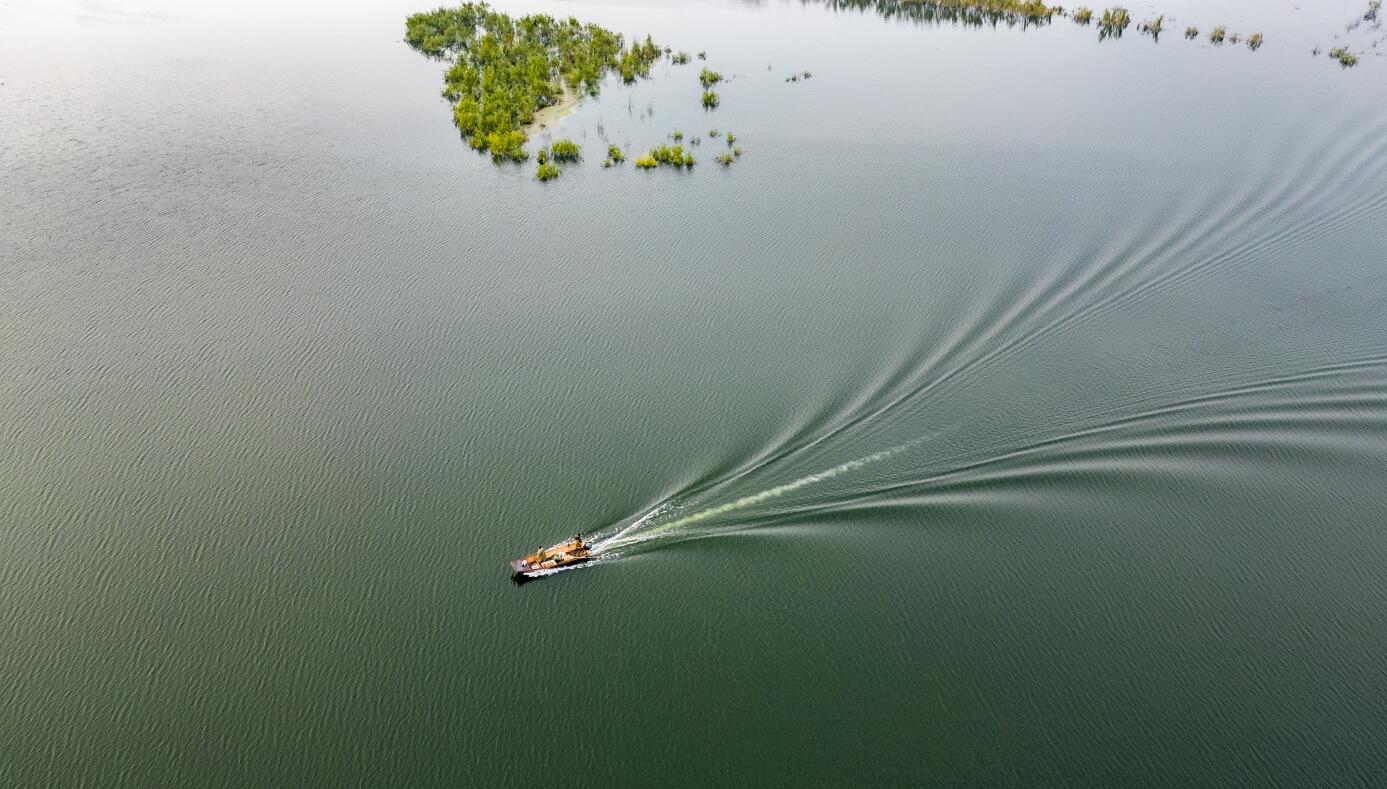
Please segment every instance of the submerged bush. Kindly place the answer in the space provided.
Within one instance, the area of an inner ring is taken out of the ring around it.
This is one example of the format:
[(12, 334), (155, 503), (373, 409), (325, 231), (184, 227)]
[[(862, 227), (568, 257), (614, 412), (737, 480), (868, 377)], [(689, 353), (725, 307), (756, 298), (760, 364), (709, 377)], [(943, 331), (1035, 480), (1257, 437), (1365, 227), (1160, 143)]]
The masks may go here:
[(680, 131), (675, 131), (671, 136), (675, 142), (681, 142), (684, 138), (684, 134)]
[(1092, 9), (1085, 7), (1080, 7), (1074, 11), (1072, 17), (1076, 23), (1083, 25), (1087, 25), (1091, 22), (1093, 15)]
[(619, 147), (610, 145), (608, 145), (607, 158), (610, 162), (619, 163), (624, 162), (625, 158), (624, 152)]
[(720, 99), (718, 93), (711, 91), (705, 91), (702, 95), (702, 106), (707, 109), (716, 108), (719, 104)]
[(1163, 24), (1164, 16), (1160, 15), (1154, 19), (1142, 23), (1140, 30), (1144, 33), (1148, 34), (1157, 39), (1163, 30)]
[(726, 167), (734, 163), (736, 160), (734, 156), (728, 153), (722, 153), (715, 157), (716, 161)]
[(581, 159), (581, 147), (576, 143), (566, 139), (560, 139), (554, 141), (551, 146), (551, 155), (554, 161), (559, 162), (572, 162)]
[(1188, 26), (1185, 31), (1185, 38), (1190, 40), (1197, 38), (1199, 34), (1198, 28), (1193, 26)]
[(691, 60), (690, 55), (686, 52), (681, 51), (671, 57), (671, 62), (676, 65), (681, 65), (688, 64)]
[(726, 135), (726, 141), (729, 146), (735, 144), (736, 138), (734, 134), (729, 131)]
[(708, 132), (707, 136), (711, 138), (718, 138), (721, 133), (717, 128), (710, 128)]
[(1250, 50), (1255, 51), (1259, 49), (1263, 42), (1263, 36), (1259, 31), (1249, 36), (1247, 40), (1247, 45)]
[(669, 166), (677, 168), (691, 168), (695, 163), (694, 157), (681, 146), (669, 146), (661, 145), (638, 158), (635, 163), (638, 168), (645, 169), (650, 169), (660, 166)]
[(699, 79), (702, 85), (706, 89), (710, 88), (715, 84), (724, 80), (724, 76), (705, 67), (700, 71)]
[(561, 172), (557, 166), (552, 163), (540, 163), (536, 172), (536, 177), (541, 181), (548, 181), (559, 177)]
[(1101, 37), (1120, 37), (1125, 30), (1130, 24), (1131, 20), (1129, 12), (1121, 6), (1117, 6), (1104, 11), (1098, 25)]
[(1210, 33), (1209, 40), (1216, 45), (1224, 42), (1227, 34), (1225, 26), (1218, 26)]
[(1355, 66), (1358, 61), (1358, 57), (1348, 50), (1347, 46), (1343, 46), (1329, 50), (1329, 56), (1338, 61), (1343, 68), (1347, 68)]

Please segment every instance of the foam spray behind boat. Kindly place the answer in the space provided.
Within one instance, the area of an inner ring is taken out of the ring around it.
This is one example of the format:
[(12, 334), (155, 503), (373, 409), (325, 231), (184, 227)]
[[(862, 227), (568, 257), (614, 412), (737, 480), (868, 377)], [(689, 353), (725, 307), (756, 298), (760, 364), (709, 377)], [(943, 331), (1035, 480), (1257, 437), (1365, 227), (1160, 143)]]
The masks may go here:
[(718, 505), (709, 507), (665, 521), (665, 517), (677, 510), (676, 500), (667, 501), (649, 511), (630, 524), (617, 530), (613, 534), (593, 539), (592, 551), (601, 555), (623, 548), (656, 540), (681, 538), (695, 536), (694, 527), (735, 512), (741, 511), (887, 459), (933, 438), (932, 434), (908, 441), (891, 448), (843, 463), (825, 470)]

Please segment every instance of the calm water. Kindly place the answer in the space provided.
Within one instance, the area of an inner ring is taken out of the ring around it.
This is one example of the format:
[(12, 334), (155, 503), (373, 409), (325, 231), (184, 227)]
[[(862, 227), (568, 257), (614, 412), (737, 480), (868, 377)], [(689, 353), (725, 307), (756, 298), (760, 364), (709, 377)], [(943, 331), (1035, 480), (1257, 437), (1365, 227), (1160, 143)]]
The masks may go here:
[[(816, 3), (502, 3), (506, 11), (554, 10), (696, 52), (731, 78), (713, 115), (698, 108), (697, 62), (584, 103), (563, 126), (589, 159), (546, 186), (527, 168), (495, 167), (460, 143), (439, 95), (442, 68), (400, 43), (404, 17), (429, 2), (331, 3), (11, 0), (0, 9), (0, 587), (0, 785), (662, 785), (867, 783), (1380, 785), (1387, 780), (1387, 275), (1387, 63), (1369, 49), (1377, 31), (1343, 31), (1364, 4), (1172, 0), (1159, 8), (1184, 23), (1267, 34), (1261, 52), (1135, 34), (1107, 43), (1066, 21), (1037, 30), (929, 25)], [(746, 156), (724, 171), (706, 140), (692, 174), (599, 168), (603, 139), (639, 149), (713, 126), (736, 132)], [(524, 588), (507, 582), (505, 561), (581, 528), (619, 556)], [(1345, 40), (1367, 53), (1349, 72), (1309, 53)]]

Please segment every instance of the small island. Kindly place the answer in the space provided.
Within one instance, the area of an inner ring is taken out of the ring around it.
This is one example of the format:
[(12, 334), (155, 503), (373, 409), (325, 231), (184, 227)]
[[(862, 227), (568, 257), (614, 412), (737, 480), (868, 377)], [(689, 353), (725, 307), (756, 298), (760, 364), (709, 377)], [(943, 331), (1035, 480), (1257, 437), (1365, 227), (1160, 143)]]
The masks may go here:
[(406, 21), (405, 42), (423, 54), (449, 62), (443, 95), (453, 106), (453, 120), (468, 143), (479, 152), (489, 152), (495, 161), (525, 161), (526, 129), (538, 121), (538, 112), (576, 102), (578, 95), (597, 95), (603, 78), (618, 72), (626, 83), (649, 75), (651, 65), (665, 53), (650, 38), (626, 48), (621, 35), (596, 25), (539, 14), (517, 18), (495, 11), (483, 2), (469, 2), (456, 7), (411, 15)]

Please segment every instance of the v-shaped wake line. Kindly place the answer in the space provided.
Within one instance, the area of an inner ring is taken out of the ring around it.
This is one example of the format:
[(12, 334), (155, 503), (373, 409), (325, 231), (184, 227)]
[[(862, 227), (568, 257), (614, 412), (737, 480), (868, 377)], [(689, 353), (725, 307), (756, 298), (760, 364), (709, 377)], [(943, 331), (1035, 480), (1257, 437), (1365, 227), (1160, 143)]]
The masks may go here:
[(593, 542), (593, 550), (597, 552), (608, 551), (662, 537), (674, 536), (675, 532), (724, 515), (748, 508), (887, 459), (933, 438), (937, 433), (913, 439), (885, 450), (839, 464), (830, 468), (720, 505), (709, 507), (664, 523), (659, 522), (659, 517), (671, 509), (674, 502), (662, 503), (613, 535)]

